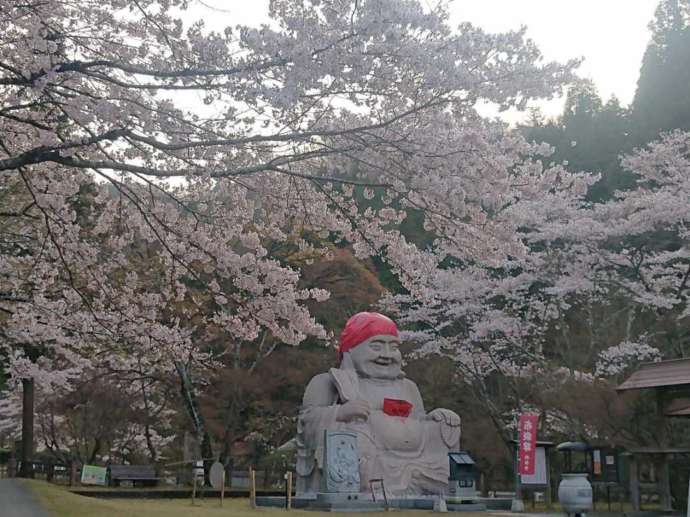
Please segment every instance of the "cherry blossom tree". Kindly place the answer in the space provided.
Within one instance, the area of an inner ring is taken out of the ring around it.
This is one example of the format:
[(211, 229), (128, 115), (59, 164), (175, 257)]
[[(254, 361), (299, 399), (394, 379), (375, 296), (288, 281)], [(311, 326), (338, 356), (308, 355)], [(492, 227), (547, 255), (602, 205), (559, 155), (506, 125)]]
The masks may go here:
[[(559, 182), (551, 181), (552, 191), (532, 199), (521, 196), (504, 209), (525, 248), (501, 262), (458, 260), (438, 248), (426, 254), (431, 272), (414, 292), (389, 298), (384, 304), (399, 312), (409, 329), (407, 336), (418, 343), (417, 354), (441, 354), (453, 360), (467, 383), (485, 403), (489, 414), (508, 441), (514, 414), (506, 409), (534, 403), (566, 381), (591, 383), (597, 378), (616, 380), (632, 366), (641, 362), (687, 356), (688, 314), (687, 296), (690, 271), (687, 237), (688, 205), (688, 179), (690, 175), (690, 135), (675, 131), (622, 159), (622, 165), (638, 179), (636, 188), (619, 193), (606, 203), (587, 203), (582, 196), (583, 187), (597, 179), (556, 173), (564, 188), (558, 189)], [(508, 396), (501, 398), (496, 393), (497, 382), (507, 388)]]
[(636, 363), (643, 362), (653, 362), (658, 361), (661, 357), (660, 350), (643, 342), (631, 342), (625, 341), (621, 343), (608, 348), (600, 353), (595, 372), (596, 375), (602, 377), (612, 377), (618, 375), (626, 370)]
[[(534, 393), (550, 383), (558, 385), (562, 382), (562, 362), (556, 359), (550, 345), (551, 331), (561, 323), (563, 315), (585, 299), (595, 298), (605, 291), (591, 272), (593, 257), (580, 242), (563, 242), (561, 232), (556, 230), (582, 205), (587, 188), (596, 178), (570, 174), (559, 166), (546, 166), (537, 161), (524, 162), (517, 155), (514, 162), (505, 162), (514, 183), (495, 207), (495, 224), (517, 236), (511, 253), (499, 259), (490, 255), (468, 257), (442, 237), (436, 240), (437, 246), (426, 253), (427, 263), (435, 265), (429, 274), (407, 294), (392, 296), (382, 302), (392, 311), (398, 312), (401, 320), (409, 329), (404, 336), (417, 343), (416, 355), (440, 354), (454, 361), (462, 378), (483, 402), (489, 415), (507, 443), (511, 440), (516, 408), (521, 409)], [(508, 396), (498, 397), (495, 388), (497, 379), (507, 381)], [(538, 375), (544, 383), (537, 387), (530, 381)]]
[[(186, 0), (26, 1), (0, 0), (0, 172), (2, 251), (3, 356), (12, 379), (38, 383), (46, 391), (69, 387), (87, 371), (143, 372), (150, 379), (163, 370), (177, 374), (188, 412), (200, 437), (206, 432), (194, 398), (194, 365), (213, 366), (213, 352), (200, 345), (205, 327), (221, 327), (231, 342), (254, 343), (267, 333), (278, 341), (295, 345), (309, 335), (326, 336), (304, 306), (307, 300), (324, 300), (327, 292), (298, 288), (299, 270), (270, 254), (270, 242), (289, 242), (315, 257), (326, 254), (323, 239), (349, 241), (360, 256), (383, 255), (411, 292), (419, 293), (443, 256), (496, 264), (525, 251), (512, 206), (538, 205), (542, 192), (561, 200), (561, 191), (582, 182), (531, 157), (545, 150), (525, 141), (498, 122), (483, 120), (474, 109), (479, 101), (523, 109), (531, 99), (552, 96), (570, 77), (575, 64), (546, 63), (522, 30), (494, 36), (466, 23), (452, 31), (443, 5), (428, 9), (411, 0), (272, 1), (270, 6), (271, 26), (227, 28), (222, 34), (205, 30), (203, 22), (183, 24)], [(396, 231), (407, 207), (421, 209), (438, 237), (433, 254), (417, 249)], [(381, 208), (360, 208), (352, 195), (355, 187), (381, 196)]]
[(621, 163), (637, 180), (636, 188), (618, 193), (608, 202), (582, 206), (571, 210), (566, 222), (555, 229), (565, 241), (576, 243), (590, 256), (590, 266), (584, 277), (598, 279), (610, 301), (617, 297), (624, 300), (625, 326), (619, 342), (609, 343), (610, 348), (599, 355), (602, 373), (607, 370), (607, 364), (615, 365), (610, 374), (617, 374), (627, 361), (623, 358), (654, 360), (662, 357), (683, 357), (687, 354), (688, 280), (690, 276), (687, 236), (687, 185), (690, 162), (688, 158), (688, 134), (676, 130), (623, 158)]
[(690, 136), (686, 132), (676, 131), (664, 135), (658, 140), (624, 158), (621, 164), (637, 177), (637, 189), (621, 193), (612, 201), (587, 212), (585, 221), (592, 230), (585, 240), (590, 249), (596, 249), (602, 267), (613, 286), (630, 300), (630, 319), (637, 323), (637, 332), (625, 335), (625, 340), (603, 353), (601, 368), (606, 371), (607, 363), (613, 368), (608, 370), (610, 375), (616, 375), (626, 364), (625, 357), (632, 359), (657, 360), (662, 357), (685, 357), (688, 353), (688, 282), (690, 278), (690, 255), (687, 226), (690, 214), (687, 205), (690, 171)]

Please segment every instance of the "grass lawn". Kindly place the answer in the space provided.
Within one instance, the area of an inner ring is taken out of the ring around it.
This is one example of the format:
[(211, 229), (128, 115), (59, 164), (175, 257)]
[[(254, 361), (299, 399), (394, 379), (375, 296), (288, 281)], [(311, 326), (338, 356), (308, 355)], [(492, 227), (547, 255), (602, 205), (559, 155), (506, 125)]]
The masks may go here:
[[(219, 499), (205, 499), (192, 506), (190, 500), (180, 499), (163, 500), (159, 499), (101, 499), (73, 494), (67, 488), (36, 480), (26, 480), (26, 482), (45, 507), (57, 517), (160, 517), (210, 517), (214, 516), (251, 517), (276, 517), (287, 514), (285, 510), (273, 508), (260, 508), (253, 511), (249, 506), (248, 499), (242, 498), (225, 499), (222, 509), (219, 505)], [(288, 513), (292, 517), (352, 517), (352, 513), (321, 512), (293, 510)], [(413, 510), (409, 511), (379, 512), (365, 513), (371, 517), (389, 517), (393, 512), (397, 517), (416, 516), (433, 513), (430, 511)], [(487, 513), (463, 512), (462, 517), (487, 517)]]

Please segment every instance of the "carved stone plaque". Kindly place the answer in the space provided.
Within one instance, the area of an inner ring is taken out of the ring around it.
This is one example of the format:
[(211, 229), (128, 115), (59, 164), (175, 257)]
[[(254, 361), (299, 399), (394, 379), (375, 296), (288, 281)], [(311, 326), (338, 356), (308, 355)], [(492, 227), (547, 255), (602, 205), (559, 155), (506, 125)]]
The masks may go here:
[(324, 430), (324, 474), (323, 478), (324, 482), (323, 492), (360, 492), (359, 457), (357, 445), (357, 438), (355, 433)]

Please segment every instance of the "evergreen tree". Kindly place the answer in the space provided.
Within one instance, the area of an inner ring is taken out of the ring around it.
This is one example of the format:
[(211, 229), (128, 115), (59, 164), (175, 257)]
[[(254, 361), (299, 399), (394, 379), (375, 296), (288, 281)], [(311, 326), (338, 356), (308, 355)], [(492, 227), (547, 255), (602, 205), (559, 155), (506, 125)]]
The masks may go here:
[(690, 0), (662, 0), (656, 10), (654, 18), (649, 25), (652, 37), (644, 55), (636, 92), (632, 107), (636, 145), (641, 145), (655, 138), (660, 132), (675, 129), (690, 129), (690, 41)]
[(635, 184), (632, 176), (621, 169), (619, 162), (619, 155), (631, 150), (629, 110), (620, 105), (620, 101), (613, 96), (606, 104), (601, 99), (592, 81), (582, 81), (568, 90), (563, 114), (556, 120), (544, 122), (539, 115), (533, 115), (529, 125), (523, 129), (531, 140), (548, 142), (555, 148), (553, 161), (565, 163), (568, 169), (575, 171), (589, 171), (602, 174), (601, 180), (591, 187), (588, 196), (591, 201), (601, 201), (611, 198), (615, 191), (629, 189)]

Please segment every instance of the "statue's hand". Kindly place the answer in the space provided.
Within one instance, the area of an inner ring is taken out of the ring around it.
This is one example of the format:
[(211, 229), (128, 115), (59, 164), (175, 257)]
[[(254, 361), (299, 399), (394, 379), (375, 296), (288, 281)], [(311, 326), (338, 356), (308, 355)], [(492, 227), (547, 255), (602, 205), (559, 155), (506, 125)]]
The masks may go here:
[(440, 424), (441, 437), (446, 446), (448, 446), (450, 450), (457, 450), (459, 447), (459, 443), (461, 431), (461, 419), (456, 413), (447, 409), (439, 408), (430, 412), (426, 417)]
[(338, 407), (336, 415), (336, 420), (342, 422), (350, 422), (354, 420), (367, 420), (369, 415), (370, 409), (368, 402), (364, 400), (351, 400)]
[(443, 423), (451, 427), (459, 427), (461, 423), (460, 417), (456, 413), (451, 410), (446, 409), (442, 408), (437, 408), (430, 412), (427, 416), (428, 419), (432, 419), (435, 421)]

